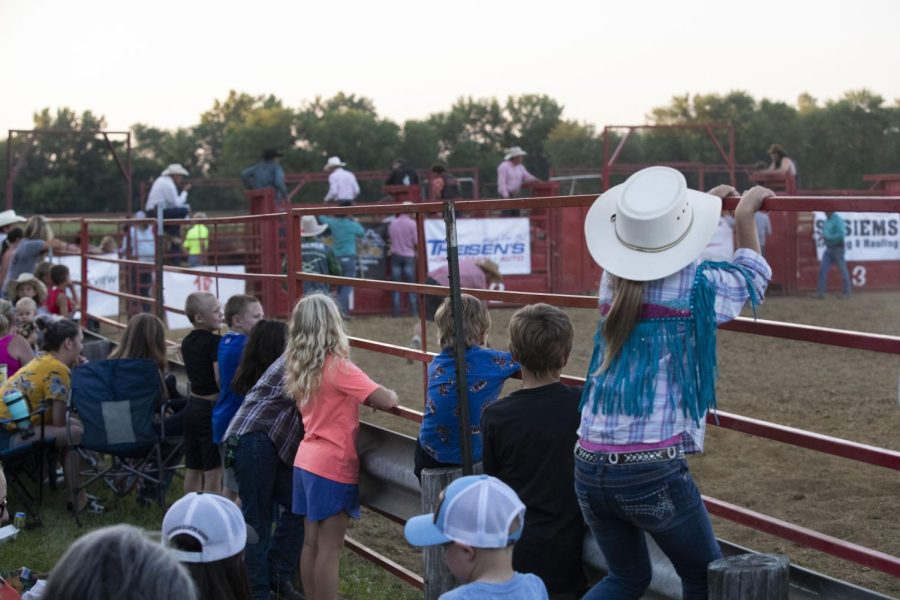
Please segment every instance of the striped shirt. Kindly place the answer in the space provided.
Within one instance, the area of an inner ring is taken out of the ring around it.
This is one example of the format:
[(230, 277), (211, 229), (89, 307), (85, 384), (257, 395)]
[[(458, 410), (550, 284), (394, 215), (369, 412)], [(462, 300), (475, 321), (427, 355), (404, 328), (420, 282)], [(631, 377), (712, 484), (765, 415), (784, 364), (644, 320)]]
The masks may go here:
[(253, 432), (265, 432), (276, 447), (280, 459), (285, 465), (292, 467), (299, 443), (305, 433), (293, 398), (285, 393), (284, 386), (286, 354), (282, 354), (264, 373), (247, 395), (231, 422), (225, 435), (226, 440), (233, 435), (239, 436)]
[[(655, 384), (652, 413), (641, 417), (618, 414), (604, 414), (601, 409), (594, 415), (591, 402), (586, 402), (582, 411), (579, 437), (588, 447), (601, 445), (628, 446), (638, 444), (654, 444), (675, 438), (682, 443), (686, 453), (702, 452), (705, 430), (705, 418), (696, 422), (682, 411), (677, 401), (674, 405), (668, 401), (668, 363), (670, 356), (660, 356)], [(696, 261), (673, 275), (647, 283), (644, 292), (644, 303), (665, 311), (689, 311), (691, 291), (700, 262)], [(746, 280), (738, 273), (713, 267), (706, 270), (705, 275), (714, 285), (716, 322), (720, 324), (730, 321), (739, 315), (749, 297)], [(759, 254), (746, 248), (735, 251), (732, 262), (745, 268), (751, 275), (757, 296), (761, 301), (771, 275), (771, 268)], [(600, 283), (599, 300), (602, 315), (612, 301), (612, 286), (605, 272)], [(588, 374), (586, 386), (595, 386), (595, 379)]]

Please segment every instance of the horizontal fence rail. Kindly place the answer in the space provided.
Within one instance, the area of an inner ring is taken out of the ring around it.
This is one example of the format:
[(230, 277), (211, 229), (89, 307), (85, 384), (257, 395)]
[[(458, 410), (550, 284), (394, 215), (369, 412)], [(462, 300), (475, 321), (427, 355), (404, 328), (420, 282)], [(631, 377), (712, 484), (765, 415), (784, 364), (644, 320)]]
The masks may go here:
[[(711, 514), (900, 578), (900, 558), (854, 544), (713, 498), (703, 497)], [(763, 438), (894, 470), (900, 470), (900, 452), (880, 448), (726, 412), (717, 411), (708, 415), (707, 422), (720, 427)], [(220, 226), (247, 226), (288, 220), (286, 230), (288, 237), (300, 234), (295, 222), (303, 215), (391, 215), (410, 212), (418, 217), (421, 232), (422, 218), (439, 216), (444, 204), (437, 202), (410, 204), (364, 204), (348, 207), (325, 206), (293, 207), (287, 212), (203, 219), (165, 220), (166, 225), (191, 225), (202, 223), (211, 226), (210, 240), (226, 238), (240, 240), (242, 236), (229, 229), (227, 234), (217, 233)], [(900, 354), (900, 337), (741, 317), (721, 327), (730, 331), (883, 353)], [(237, 274), (163, 265), (164, 272), (271, 284), (276, 281), (289, 290), (300, 290), (299, 282), (308, 281), (359, 288), (437, 296), (447, 296), (447, 287), (424, 284), (320, 275), (302, 272)], [(871, 195), (845, 196), (795, 196), (771, 197), (763, 202), (762, 210), (793, 212), (826, 211), (862, 212), (900, 212), (900, 197)], [(587, 195), (516, 199), (456, 201), (457, 211), (493, 211), (503, 209), (539, 209), (592, 206), (598, 195)], [(464, 290), (485, 301), (506, 305), (519, 305), (541, 301), (570, 308), (597, 309), (596, 296), (550, 294), (509, 290)], [(346, 547), (413, 586), (422, 590), (424, 583), (421, 577), (347, 536)], [(430, 362), (435, 353), (354, 337), (350, 337), (352, 347), (424, 363)], [(82, 293), (93, 292), (108, 294), (128, 301), (155, 304), (155, 299), (126, 292), (113, 292), (85, 284)], [(83, 259), (86, 268), (87, 260), (118, 264), (124, 267), (151, 267), (155, 264), (137, 260), (90, 255)], [(404, 407), (397, 407), (387, 412), (405, 420), (421, 423), (423, 412)], [(90, 225), (122, 225), (123, 219), (78, 219), (84, 233)], [(260, 247), (256, 238), (242, 250), (225, 250), (221, 256), (240, 256)], [(121, 329), (126, 326), (113, 319), (86, 314), (82, 317)], [(734, 210), (740, 198), (731, 196), (722, 201), (724, 210)], [(571, 384), (584, 384), (584, 378), (565, 376), (562, 381)], [(298, 248), (297, 239), (286, 239), (284, 248)], [(165, 305), (164, 310), (184, 315), (182, 308)], [(395, 521), (404, 522), (401, 517), (376, 509)], [(155, 218), (127, 223), (156, 223)], [(87, 241), (82, 239), (82, 254), (86, 253)]]

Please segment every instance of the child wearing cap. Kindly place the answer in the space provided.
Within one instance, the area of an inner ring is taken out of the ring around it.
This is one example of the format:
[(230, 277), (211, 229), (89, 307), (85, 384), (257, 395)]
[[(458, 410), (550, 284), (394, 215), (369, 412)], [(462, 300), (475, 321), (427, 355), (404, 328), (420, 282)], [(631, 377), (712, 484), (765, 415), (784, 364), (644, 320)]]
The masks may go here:
[(649, 532), (672, 563), (682, 582), (683, 597), (688, 600), (707, 599), (707, 565), (722, 556), (707, 512), (689, 472), (684, 454), (702, 452), (707, 412), (715, 407), (716, 326), (737, 317), (749, 298), (754, 309), (761, 300), (772, 271), (760, 254), (754, 216), (771, 191), (758, 186), (744, 193), (734, 213), (738, 247), (731, 262), (702, 262), (698, 258), (716, 230), (724, 196), (737, 193), (730, 186), (718, 186), (707, 194), (687, 189), (684, 176), (667, 166), (643, 169), (601, 195), (588, 212), (584, 228), (591, 257), (604, 269), (599, 291), (600, 318), (592, 358), (581, 401), (581, 420), (575, 452), (575, 488), (580, 507), (607, 562), (608, 575), (588, 592), (588, 597), (642, 597), (652, 577), (651, 565), (644, 537)]
[[(435, 313), (435, 323), (438, 328), (438, 340), (442, 349), (429, 365), (426, 403), (414, 457), (414, 473), (420, 479), (422, 469), (458, 466), (462, 461), (457, 394), (455, 355), (456, 336), (450, 302), (447, 297)], [(482, 446), (480, 424), (483, 407), (497, 399), (506, 380), (520, 370), (518, 365), (509, 353), (485, 347), (491, 323), (489, 312), (482, 302), (473, 296), (462, 293), (462, 312), (469, 408), (472, 459), (474, 463), (481, 460)]]
[(255, 538), (255, 532), (248, 530), (240, 509), (231, 500), (215, 494), (191, 492), (174, 502), (165, 515), (162, 526), (163, 541), (172, 548), (176, 559), (187, 569), (195, 584), (198, 600), (250, 600), (251, 596), (249, 581), (243, 555), (248, 538)]
[(458, 478), (441, 491), (435, 513), (413, 517), (405, 525), (404, 534), (408, 542), (415, 546), (444, 545), (447, 564), (450, 572), (465, 584), (440, 596), (441, 600), (461, 600), (471, 598), (505, 597), (520, 600), (548, 599), (547, 589), (536, 575), (518, 573), (513, 568), (513, 547), (522, 534), (525, 523), (525, 506), (510, 487), (498, 479), (483, 474)]
[(359, 518), (359, 459), (356, 448), (359, 425), (359, 406), (365, 402), (376, 408), (387, 410), (399, 404), (396, 393), (375, 383), (349, 359), (349, 345), (338, 305), (329, 297), (318, 292), (302, 297), (295, 307), (291, 317), (285, 364), (285, 391), (293, 397), (300, 411), (305, 432), (294, 461), (293, 512), (304, 516), (304, 545), (300, 560), (301, 576), (305, 592), (309, 598), (337, 598), (338, 570), (344, 537), (350, 517)]
[(572, 452), (580, 419), (578, 409), (582, 387), (561, 384), (560, 375), (573, 346), (574, 330), (568, 315), (556, 307), (541, 303), (525, 306), (514, 314), (509, 325), (509, 344), (512, 357), (521, 365), (522, 387), (508, 396), (486, 406), (482, 418), (484, 473), (497, 477), (513, 488), (527, 507), (528, 527), (514, 549), (513, 565), (517, 571), (534, 573), (542, 579), (552, 597), (558, 600), (579, 598), (586, 585), (581, 559), (585, 525), (574, 491), (574, 458)]

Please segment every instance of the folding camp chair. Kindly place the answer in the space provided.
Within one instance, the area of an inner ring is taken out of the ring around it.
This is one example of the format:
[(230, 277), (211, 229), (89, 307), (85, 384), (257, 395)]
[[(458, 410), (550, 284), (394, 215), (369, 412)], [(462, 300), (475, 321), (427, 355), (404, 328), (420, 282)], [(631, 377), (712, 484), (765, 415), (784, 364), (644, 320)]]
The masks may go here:
[[(0, 450), (0, 458), (8, 486), (8, 493), (14, 497), (15, 504), (11, 512), (17, 512), (21, 506), (26, 513), (29, 526), (37, 526), (41, 524), (40, 510), (43, 496), (44, 465), (48, 450), (54, 448), (55, 438), (44, 439), (43, 416), (46, 411), (46, 406), (41, 406), (29, 415), (41, 414), (41, 422), (34, 436), (25, 444)], [(0, 419), (0, 427), (12, 423), (14, 419)]]
[[(157, 499), (161, 506), (164, 502), (164, 487), (160, 484), (172, 469), (177, 468), (172, 463), (180, 448), (180, 440), (167, 440), (164, 419), (167, 402), (163, 402), (165, 388), (156, 363), (148, 359), (109, 359), (87, 363), (72, 369), (70, 395), (66, 420), (68, 446), (82, 457), (87, 467), (81, 470), (82, 483), (68, 482), (74, 507), (78, 492), (100, 479), (118, 496), (127, 495), (140, 481), (157, 487)], [(72, 423), (75, 418), (81, 421), (83, 431), (81, 443), (76, 446), (72, 437)], [(95, 454), (110, 456), (108, 461), (96, 459)], [(76, 512), (76, 523), (81, 524)]]

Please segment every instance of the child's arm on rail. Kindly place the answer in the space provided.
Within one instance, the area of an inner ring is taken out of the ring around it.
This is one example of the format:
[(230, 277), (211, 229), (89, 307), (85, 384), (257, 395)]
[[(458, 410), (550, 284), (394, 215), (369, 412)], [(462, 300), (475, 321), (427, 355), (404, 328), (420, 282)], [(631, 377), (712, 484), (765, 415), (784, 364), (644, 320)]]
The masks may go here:
[(366, 400), (367, 404), (375, 408), (383, 410), (388, 410), (397, 406), (399, 402), (397, 394), (392, 390), (387, 389), (382, 386), (380, 386), (368, 396)]

